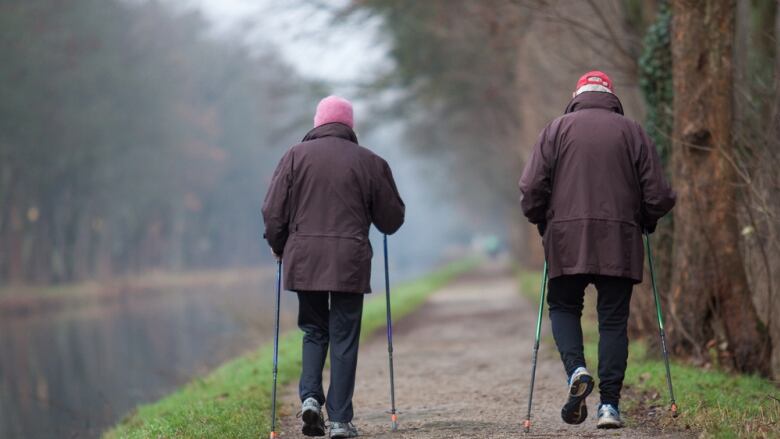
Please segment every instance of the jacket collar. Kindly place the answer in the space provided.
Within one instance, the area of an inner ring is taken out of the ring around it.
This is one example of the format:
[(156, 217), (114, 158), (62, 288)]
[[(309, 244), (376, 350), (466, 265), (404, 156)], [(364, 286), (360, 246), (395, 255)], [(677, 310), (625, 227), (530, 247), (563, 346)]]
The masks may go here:
[(599, 109), (604, 109), (615, 112), (622, 115), (624, 114), (623, 108), (621, 103), (617, 96), (611, 93), (603, 92), (583, 92), (572, 99), (566, 107), (565, 114), (584, 109), (596, 108)]
[(344, 139), (357, 144), (358, 142), (355, 132), (347, 125), (335, 122), (333, 123), (324, 124), (314, 128), (307, 133), (303, 139), (304, 142), (325, 137), (336, 137)]

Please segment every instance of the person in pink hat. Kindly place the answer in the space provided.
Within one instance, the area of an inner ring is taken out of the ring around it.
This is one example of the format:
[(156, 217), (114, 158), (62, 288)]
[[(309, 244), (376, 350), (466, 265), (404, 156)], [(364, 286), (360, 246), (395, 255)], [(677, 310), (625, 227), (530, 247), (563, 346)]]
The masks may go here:
[(614, 82), (603, 71), (590, 71), (578, 80), (565, 113), (548, 124), (541, 133), (520, 179), (521, 207), (528, 220), (536, 225), (542, 238), (549, 271), (548, 296), (549, 312), (553, 335), (567, 375), (567, 399), (560, 412), (563, 422), (577, 425), (587, 419), (586, 399), (593, 389), (595, 381), (586, 367), (581, 322), (585, 288), (593, 283), (598, 291), (597, 307), (599, 326), (598, 370), (600, 399), (597, 428), (618, 428), (623, 425), (619, 410), (619, 401), (628, 358), (627, 324), (633, 285), (643, 280), (643, 232), (653, 233), (658, 220), (670, 211), (675, 203), (675, 195), (665, 177), (663, 167), (653, 142), (638, 123), (624, 116), (621, 102), (615, 94)]
[[(330, 422), (330, 438), (356, 437), (358, 433), (352, 424), (353, 412), (352, 402), (364, 295), (371, 292), (370, 283), (372, 251), (368, 236), (372, 223), (381, 233), (392, 234), (404, 223), (405, 206), (399, 194), (390, 168), (386, 161), (368, 149), (360, 146), (354, 130), (353, 108), (349, 100), (336, 96), (329, 96), (319, 101), (314, 118), (314, 128), (305, 135), (302, 142), (292, 147), (284, 154), (275, 171), (262, 208), (266, 239), (274, 255), (284, 261), (284, 289), (296, 292), (299, 300), (298, 326), (304, 332), (302, 366), (299, 390), (303, 435), (310, 436), (325, 436), (325, 425), (321, 407), (325, 404)], [(322, 374), (329, 349), (331, 364), (330, 383), (327, 395), (323, 389)]]

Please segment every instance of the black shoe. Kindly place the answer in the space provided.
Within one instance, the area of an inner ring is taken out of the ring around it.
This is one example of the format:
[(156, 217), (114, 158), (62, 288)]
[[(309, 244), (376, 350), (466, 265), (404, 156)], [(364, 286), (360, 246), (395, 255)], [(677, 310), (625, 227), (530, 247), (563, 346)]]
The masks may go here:
[(305, 400), (302, 405), (301, 414), (302, 422), (303, 420), (302, 434), (306, 436), (325, 436), (325, 424), (320, 405), (316, 399), (310, 397)]
[(561, 411), (561, 416), (564, 422), (571, 424), (579, 424), (585, 421), (587, 417), (587, 409), (586, 398), (592, 392), (594, 385), (593, 377), (589, 373), (584, 367), (580, 367), (575, 370), (569, 382), (569, 392), (568, 399)]

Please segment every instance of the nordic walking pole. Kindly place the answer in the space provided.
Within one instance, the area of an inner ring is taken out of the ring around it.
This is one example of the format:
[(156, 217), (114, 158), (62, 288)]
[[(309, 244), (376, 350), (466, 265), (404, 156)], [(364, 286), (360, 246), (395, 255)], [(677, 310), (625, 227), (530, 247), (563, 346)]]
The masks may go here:
[(532, 357), (532, 364), (530, 386), (526, 419), (523, 424), (524, 426), (525, 433), (529, 433), (531, 425), (531, 413), (533, 392), (535, 380), (535, 375), (537, 363), (537, 357), (540, 343), (541, 327), (548, 274), (548, 268), (547, 263), (545, 260), (543, 271), (538, 315), (535, 336), (535, 340)]
[(386, 298), (387, 337), (388, 343), (389, 370), (390, 382), (391, 412), (391, 431), (397, 431), (397, 418), (395, 402), (394, 381), (393, 354), (392, 331), (391, 305), (390, 296), (389, 268), (388, 259), (388, 242), (387, 235), (384, 235), (384, 264), (385, 276)]
[(678, 417), (678, 408), (675, 400), (670, 369), (668, 352), (666, 345), (664, 325), (659, 296), (657, 289), (654, 269), (654, 265), (648, 232), (644, 231), (645, 240), (647, 251), (649, 267), (650, 271), (658, 321), (661, 344), (665, 365), (666, 373), (666, 377), (671, 403), (670, 409), (673, 417)]
[(281, 259), (277, 259), (276, 282), (276, 295), (275, 314), (274, 337), (273, 366), (273, 377), (272, 400), (271, 428), (270, 439), (276, 439), (278, 436), (275, 430), (276, 424), (276, 397), (277, 383), (278, 361), (279, 328), (280, 324), (280, 308), (281, 286), (281, 275), (282, 263)]

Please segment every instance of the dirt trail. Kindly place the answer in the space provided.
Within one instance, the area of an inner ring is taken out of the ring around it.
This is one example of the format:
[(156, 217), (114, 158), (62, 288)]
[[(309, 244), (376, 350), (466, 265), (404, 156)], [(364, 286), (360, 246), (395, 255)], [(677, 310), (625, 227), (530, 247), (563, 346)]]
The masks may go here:
[[(589, 399), (589, 420), (578, 426), (565, 425), (560, 418), (560, 408), (565, 399), (565, 376), (556, 352), (548, 344), (541, 347), (535, 390), (532, 434), (523, 435), (521, 424), (525, 415), (536, 308), (517, 293), (517, 284), (513, 276), (504, 270), (483, 268), (456, 281), (432, 296), (422, 308), (396, 325), (394, 333), (397, 407), (399, 411), (399, 431), (389, 432), (389, 392), (386, 342), (382, 331), (361, 346), (355, 395), (355, 424), (364, 438), (466, 438), (569, 437), (685, 437), (678, 433), (661, 432), (650, 427), (634, 427), (610, 431), (596, 430), (594, 413), (598, 399), (597, 389)], [(299, 408), (295, 385), (284, 391), (282, 430), (282, 438), (303, 438), (295, 414)]]

